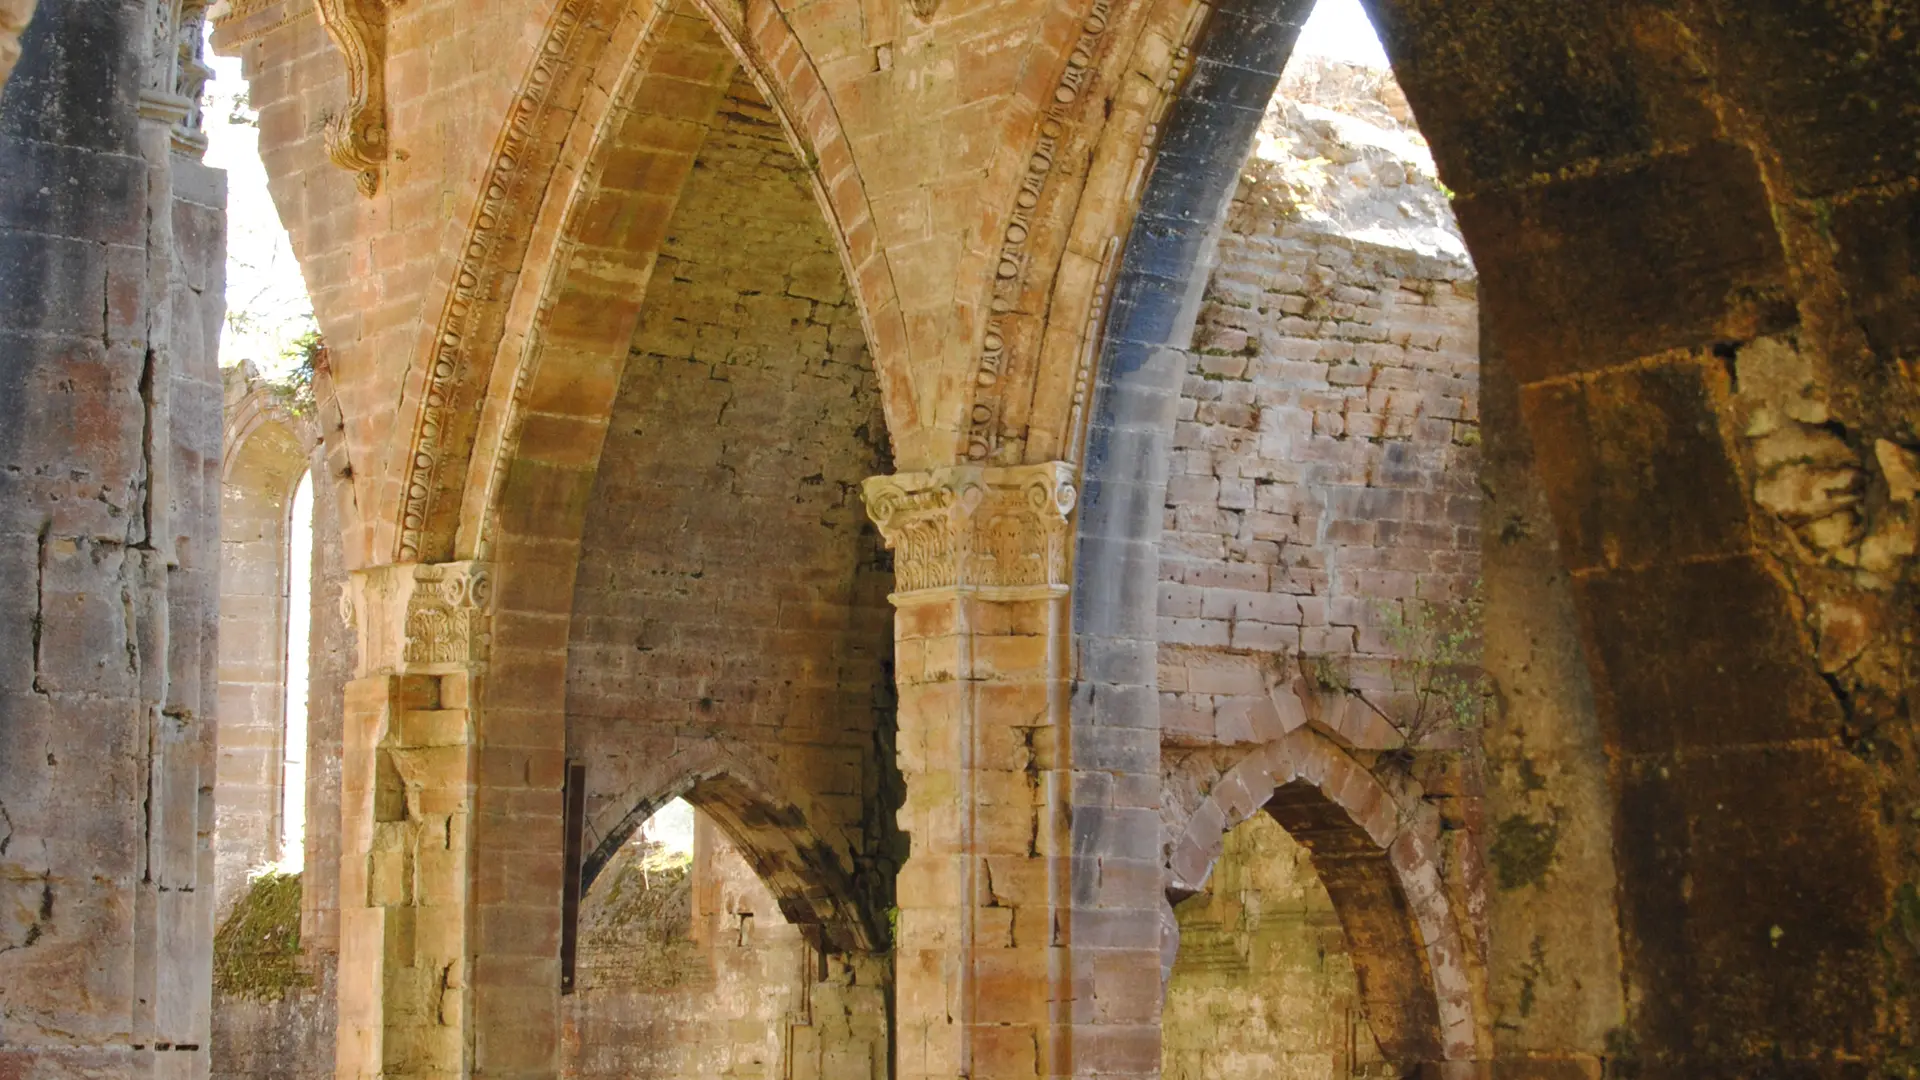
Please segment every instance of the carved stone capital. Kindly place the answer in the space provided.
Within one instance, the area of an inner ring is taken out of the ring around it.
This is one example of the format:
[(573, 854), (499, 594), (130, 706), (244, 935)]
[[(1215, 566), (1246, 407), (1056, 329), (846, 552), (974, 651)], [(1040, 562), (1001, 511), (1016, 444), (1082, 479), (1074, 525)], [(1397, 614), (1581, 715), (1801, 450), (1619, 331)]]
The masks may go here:
[(443, 674), (468, 671), (485, 662), (490, 643), (491, 577), (486, 564), (471, 561), (434, 564), (393, 564), (354, 572), (342, 599), (342, 614), (357, 632), (361, 674)]
[(963, 466), (869, 478), (863, 485), (863, 499), (886, 544), (895, 553), (895, 604), (964, 593), (1000, 600), (1036, 599), (1064, 595), (1069, 588), (1070, 516), (1077, 498), (1073, 467), (1063, 461), (1012, 467)]
[(148, 7), (152, 50), (147, 59), (137, 112), (142, 119), (171, 126), (171, 150), (198, 159), (206, 148), (201, 112), (201, 99), (205, 83), (213, 72), (203, 61), (203, 27), (208, 0), (150, 0)]

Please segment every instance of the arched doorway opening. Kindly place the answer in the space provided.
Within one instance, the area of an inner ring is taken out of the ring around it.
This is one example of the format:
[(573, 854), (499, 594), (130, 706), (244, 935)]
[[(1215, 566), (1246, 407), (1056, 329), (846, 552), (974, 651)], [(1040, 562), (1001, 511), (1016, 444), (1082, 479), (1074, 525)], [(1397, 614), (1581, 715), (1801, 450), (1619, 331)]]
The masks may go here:
[[(1153, 696), (1089, 693), (1096, 710), (1157, 703), (1166, 819), (1176, 837), (1206, 821), (1211, 840), (1179, 838), (1170, 850), (1175, 899), (1200, 890), (1168, 915), (1176, 941), (1162, 1016), (1161, 1067), (1169, 1075), (1391, 1075), (1473, 1059), (1487, 1035), (1473, 913), (1479, 911), (1477, 738), (1484, 705), (1476, 671), (1475, 587), (1481, 574), (1476, 279), (1410, 109), (1387, 70), (1301, 56), (1253, 110), (1245, 54), (1208, 61), (1204, 54), (1189, 89), (1219, 97), (1173, 121), (1117, 286), (1131, 289), (1108, 325), (1112, 383), (1094, 418), (1075, 625), (1088, 651), (1140, 636), (1144, 621), (1125, 601), (1152, 596)], [(1293, 763), (1257, 782), (1236, 773), (1236, 760), (1311, 751), (1341, 774), (1303, 779)], [(1134, 545), (1152, 545), (1155, 589), (1112, 590), (1101, 578), (1141, 571), (1140, 560), (1107, 561)], [(1401, 814), (1430, 832), (1394, 861)], [(1183, 278), (1158, 260), (1183, 244), (1196, 256)], [(1227, 184), (1206, 206), (1191, 167)], [(1237, 161), (1228, 155), (1226, 122), (1245, 122)], [(1156, 519), (1118, 511), (1149, 498), (1165, 509)], [(1200, 851), (1227, 852), (1209, 873)]]
[[(1390, 787), (1362, 762), (1322, 735), (1303, 728), (1247, 753), (1214, 782), (1175, 840), (1169, 878), (1169, 947), (1186, 951), (1185, 928), (1199, 930), (1198, 950), (1183, 973), (1178, 951), (1167, 956), (1170, 983), (1163, 1057), (1167, 1069), (1219, 1068), (1222, 1053), (1245, 1053), (1257, 1067), (1278, 1067), (1283, 1057), (1306, 1075), (1340, 1077), (1382, 1070), (1397, 1077), (1419, 1068), (1471, 1060), (1478, 1039), (1473, 961), (1450, 888), (1439, 817), (1404, 776)], [(1221, 1024), (1210, 1051), (1186, 1025)], [(1250, 1005), (1266, 1010), (1267, 994), (1283, 999), (1264, 1017), (1241, 1012)], [(1243, 837), (1228, 841), (1252, 819), (1270, 821), (1281, 833), (1258, 824)], [(1180, 905), (1211, 890), (1212, 896), (1182, 910)]]
[(248, 875), (270, 868), (297, 873), (304, 863), (305, 837), (309, 635), (312, 608), (314, 523), (310, 455), (315, 436), (310, 420), (289, 408), (275, 385), (263, 382), (249, 364), (227, 371), (226, 436), (221, 478), (222, 512), (220, 587), (220, 724), (214, 790), (216, 831), (216, 910), (222, 915), (245, 887)]
[(1296, 840), (1272, 813), (1257, 814), (1228, 833), (1219, 861), (1203, 890), (1173, 905), (1180, 945), (1169, 977), (1162, 1017), (1162, 1080), (1199, 1080), (1239, 1075), (1396, 1080), (1402, 1073), (1382, 1053), (1368, 1021), (1346, 935), (1327, 887), (1315, 870), (1312, 851)]
[(858, 1080), (888, 1076), (890, 981), (885, 954), (833, 945), (851, 931), (813, 923), (814, 899), (794, 894), (812, 891), (786, 856), (759, 848), (771, 838), (763, 831), (736, 840), (742, 812), (760, 818), (744, 787), (725, 776), (696, 782), (683, 797), (666, 801), (619, 844), (601, 843), (581, 900), (571, 988), (562, 1005), (561, 1075), (572, 1077), (660, 1078), (842, 1076)]
[[(806, 162), (794, 151), (778, 113), (702, 15), (675, 15), (685, 51), (676, 62), (699, 75), (681, 116), (655, 120), (687, 154), (686, 170), (663, 221), (648, 227), (656, 243), (632, 327), (613, 368), (603, 441), (582, 506), (566, 656), (566, 752), (581, 787), (580, 895), (572, 988), (561, 1003), (561, 1076), (888, 1075), (890, 972), (884, 956), (897, 843), (893, 814), (899, 787), (893, 756), (891, 568), (857, 495), (861, 480), (892, 468), (886, 425), (861, 313)], [(678, 795), (695, 809), (691, 844), (680, 867), (649, 845), (667, 796)], [(613, 156), (601, 181), (619, 185), (636, 161)], [(635, 950), (657, 960), (654, 977), (634, 974)]]

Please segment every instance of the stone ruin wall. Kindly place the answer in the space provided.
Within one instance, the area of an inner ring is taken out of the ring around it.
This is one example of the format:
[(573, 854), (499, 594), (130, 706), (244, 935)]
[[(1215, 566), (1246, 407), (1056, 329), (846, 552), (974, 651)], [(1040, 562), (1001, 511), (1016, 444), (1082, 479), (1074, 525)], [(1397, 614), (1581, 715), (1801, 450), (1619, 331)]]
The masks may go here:
[(1332, 900), (1316, 875), (1307, 852), (1274, 819), (1258, 814), (1230, 834), (1207, 893), (1192, 898), (1178, 907), (1182, 949), (1173, 971), (1164, 1015), (1162, 1080), (1253, 1080), (1270, 1077), (1307, 1078), (1393, 1077), (1390, 1065), (1381, 1059), (1355, 991), (1355, 972)]
[[(1398, 87), (1384, 74), (1335, 63), (1296, 63), (1283, 82), (1229, 212), (1200, 314), (1179, 410), (1164, 526), (1159, 609), (1165, 815), (1170, 844), (1219, 776), (1264, 741), (1251, 720), (1276, 683), (1333, 677), (1404, 718), (1406, 677), (1392, 669), (1411, 644), (1393, 618), (1408, 602), (1462, 612), (1479, 579), (1478, 332), (1475, 279)], [(1345, 935), (1306, 850), (1265, 814), (1230, 833), (1205, 892), (1176, 906), (1180, 937), (1163, 1018), (1164, 1077), (1369, 1077), (1384, 1067), (1359, 1004)], [(1477, 778), (1464, 754), (1421, 753), (1403, 786), (1440, 813), (1444, 871), (1457, 913), (1480, 911), (1478, 854), (1466, 837), (1477, 816)], [(1342, 732), (1364, 762), (1401, 746), (1407, 734), (1379, 721)], [(1450, 723), (1428, 736), (1442, 746), (1461, 742)]]
[[(1270, 157), (1255, 157), (1223, 231), (1185, 386), (1168, 498), (1160, 606), (1167, 820), (1179, 827), (1216, 776), (1256, 745), (1245, 711), (1301, 659), (1331, 658), (1362, 690), (1389, 691), (1384, 605), (1410, 599), (1458, 603), (1472, 588), (1477, 562), (1477, 341), (1472, 269), (1445, 250), (1434, 250), (1433, 201), (1444, 199), (1417, 170), (1371, 144), (1343, 141), (1354, 132), (1278, 101), (1269, 120)], [(620, 395), (591, 511), (577, 597), (572, 701), (576, 756), (585, 757), (593, 791), (588, 847), (623, 823), (636, 792), (677, 781), (659, 768), (714, 734), (828, 774), (815, 788), (840, 807), (835, 825), (859, 829), (872, 799), (873, 688), (888, 685), (879, 655), (805, 629), (755, 623), (780, 611), (749, 572), (764, 565), (793, 577), (788, 549), (773, 561), (750, 553), (829, 522), (832, 548), (800, 556), (830, 593), (780, 599), (886, 641), (885, 580), (876, 562), (855, 561), (852, 609), (835, 609), (831, 589), (847, 589), (848, 559), (871, 560), (872, 539), (831, 488), (886, 469), (870, 440), (881, 430), (856, 319), (794, 162), (745, 82), (735, 82), (670, 230)], [(835, 956), (823, 968), (764, 884), (706, 818), (679, 938), (647, 933), (673, 973), (670, 985), (638, 977), (605, 899), (635, 873), (623, 848), (585, 899), (580, 984), (566, 1002), (563, 1069), (570, 1076), (864, 1075), (884, 1065), (883, 973)], [(1213, 878), (1213, 889), (1179, 907), (1183, 941), (1166, 1008), (1166, 1075), (1362, 1075), (1379, 1065), (1360, 1016), (1340, 926), (1302, 848), (1264, 817), (1234, 832)], [(331, 1071), (331, 902), (325, 864), (337, 856), (338, 717), (313, 713), (306, 927), (316, 984), (275, 1005), (222, 1001), (215, 1067), (224, 1076), (318, 1077)], [(1315, 68), (1334, 87), (1288, 86), (1331, 111), (1392, 128), (1392, 88)], [(784, 727), (789, 698), (768, 688), (807, 672), (833, 674), (819, 687), (820, 716), (852, 723), (840, 735)], [(1463, 825), (1471, 800), (1458, 763), (1432, 757), (1419, 765), (1429, 799)], [(317, 598), (313, 679), (345, 678), (336, 603)], [(700, 518), (713, 483), (758, 484), (767, 514)], [(1355, 240), (1383, 208), (1411, 205), (1413, 229)], [(322, 592), (339, 575), (337, 542), (316, 541)], [(821, 433), (855, 441), (797, 459), (773, 452), (822, 440)], [(783, 371), (769, 359), (800, 343), (801, 371)], [(1469, 858), (1456, 852), (1451, 882), (1463, 897)], [(1391, 729), (1374, 728), (1372, 750), (1391, 749)], [(636, 738), (633, 725), (646, 721), (667, 740)], [(816, 499), (781, 509), (792, 487)], [(766, 662), (792, 643), (792, 665)]]
[(766, 885), (710, 818), (696, 812), (692, 860), (684, 866), (646, 871), (644, 845), (630, 842), (583, 901), (576, 984), (563, 1006), (562, 1076), (614, 1080), (879, 1080), (887, 1076), (886, 995), (877, 971), (851, 966), (845, 957), (822, 957), (782, 915)]
[(575, 987), (562, 1006), (562, 1072), (579, 1078), (777, 1077), (794, 1005), (804, 992), (806, 948), (797, 929), (780, 917), (772, 897), (735, 848), (725, 843), (707, 818), (699, 816), (689, 863), (661, 865), (640, 841), (627, 844), (582, 900)]
[[(888, 470), (885, 429), (859, 319), (799, 162), (749, 81), (737, 76), (721, 103), (667, 231), (620, 387), (588, 514), (575, 598), (568, 705), (570, 755), (587, 766), (587, 849), (601, 848), (665, 795), (683, 792), (694, 805), (779, 824), (793, 842), (827, 846), (865, 891), (850, 906), (877, 922), (890, 894), (891, 683), (890, 573), (856, 494), (859, 480)], [(786, 878), (762, 882), (708, 814), (699, 813), (686, 926), (674, 931), (648, 926), (643, 945), (609, 932), (608, 894), (633, 891), (632, 843), (601, 869), (584, 901), (577, 990), (565, 1001), (562, 1070), (575, 1077), (878, 1077), (887, 1075), (885, 959), (838, 953), (824, 958), (780, 907), (815, 884)], [(724, 794), (705, 776), (723, 770)]]
[(207, 976), (213, 920), (213, 804), (218, 541), (206, 524), (216, 519), (222, 412), (215, 348), (224, 313), (225, 175), (200, 163), (190, 104), (198, 91), (197, 20), (182, 28), (168, 6), (47, 4), (23, 31), (28, 4), (0, 4), (0, 416), (0, 750), (0, 1073), (205, 1076), (209, 1019)]
[[(334, 1075), (334, 1057), (339, 904), (338, 878), (341, 764), (345, 683), (352, 677), (357, 649), (353, 634), (342, 618), (340, 602), (348, 581), (335, 500), (318, 488), (313, 502), (312, 601), (308, 649), (306, 820), (299, 929), (304, 956), (301, 981), (285, 987), (282, 998), (264, 1000), (223, 992), (216, 977), (212, 1019), (212, 1076), (217, 1080), (323, 1080)], [(324, 475), (324, 449), (312, 446), (305, 463), (319, 477)], [(226, 496), (229, 506), (241, 495), (230, 488)], [(254, 394), (273, 392), (254, 386)]]
[(284, 832), (281, 792), (287, 717), (293, 691), (288, 679), (287, 630), (293, 574), (290, 558), (292, 504), (318, 433), (285, 394), (262, 382), (251, 364), (240, 364), (223, 370), (226, 425), (221, 473), (219, 728), (216, 781), (216, 918), (224, 918), (255, 868), (277, 861)]
[[(1280, 656), (1290, 679), (1303, 662), (1369, 693), (1394, 716), (1392, 612), (1411, 602), (1454, 608), (1469, 598), (1478, 577), (1478, 330), (1473, 271), (1464, 257), (1433, 245), (1428, 234), (1453, 228), (1435, 180), (1390, 148), (1389, 135), (1412, 136), (1411, 117), (1398, 118), (1381, 101), (1399, 101), (1390, 79), (1332, 64), (1290, 73), (1264, 127), (1262, 155), (1251, 159), (1224, 228), (1198, 323), (1176, 431), (1161, 559), (1160, 628), (1164, 731), (1169, 746), (1235, 745), (1253, 739), (1243, 720), (1249, 698), (1264, 697)], [(1354, 738), (1394, 741), (1394, 731), (1377, 727)], [(1371, 135), (1389, 148), (1358, 141)]]

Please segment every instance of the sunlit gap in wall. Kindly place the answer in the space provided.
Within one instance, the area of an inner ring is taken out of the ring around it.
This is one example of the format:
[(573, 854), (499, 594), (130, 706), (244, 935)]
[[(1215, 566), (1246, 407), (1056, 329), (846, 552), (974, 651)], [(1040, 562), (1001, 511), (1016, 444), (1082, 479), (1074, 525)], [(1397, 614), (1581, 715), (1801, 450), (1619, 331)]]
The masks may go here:
[(1382, 69), (1388, 66), (1388, 59), (1376, 33), (1359, 0), (1321, 0), (1315, 6), (1296, 44), (1295, 54), (1333, 59)]
[(268, 379), (284, 379), (297, 363), (299, 338), (317, 328), (303, 278), (270, 193), (267, 174), (258, 152), (259, 125), (239, 58), (216, 56), (209, 42), (205, 55), (215, 74), (205, 88), (203, 123), (209, 142), (204, 163), (226, 171), (228, 188), (227, 223), (226, 303), (228, 312), (220, 343), (220, 364), (223, 368), (248, 360)]
[(313, 505), (312, 473), (303, 474), (291, 501), (289, 543), (286, 651), (286, 692), (281, 795), (282, 801), (279, 869), (283, 872), (298, 872), (303, 868), (306, 798), (309, 662), (309, 631), (312, 623)]
[(664, 852), (679, 856), (690, 856), (693, 850), (694, 812), (692, 805), (676, 797), (664, 805), (641, 825), (631, 842), (638, 845), (659, 844)]

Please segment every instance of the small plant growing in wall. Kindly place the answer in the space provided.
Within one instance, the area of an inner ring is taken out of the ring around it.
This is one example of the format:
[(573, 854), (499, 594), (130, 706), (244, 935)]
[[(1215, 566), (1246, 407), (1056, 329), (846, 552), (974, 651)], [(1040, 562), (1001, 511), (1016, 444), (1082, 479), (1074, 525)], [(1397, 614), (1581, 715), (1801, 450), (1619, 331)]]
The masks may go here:
[(1382, 632), (1391, 653), (1387, 668), (1397, 704), (1380, 712), (1402, 737), (1405, 748), (1418, 747), (1445, 730), (1477, 730), (1482, 724), (1494, 689), (1483, 668), (1480, 629), (1484, 603), (1478, 586), (1464, 600), (1450, 605), (1417, 599), (1379, 605)]
[(289, 990), (308, 986), (312, 982), (301, 964), (300, 911), (302, 891), (301, 875), (270, 870), (256, 875), (216, 933), (214, 944), (214, 990), (226, 996), (266, 1002), (280, 1001)]
[(1304, 668), (1314, 687), (1321, 692), (1346, 694), (1353, 692), (1352, 680), (1334, 656), (1320, 655), (1302, 659)]

